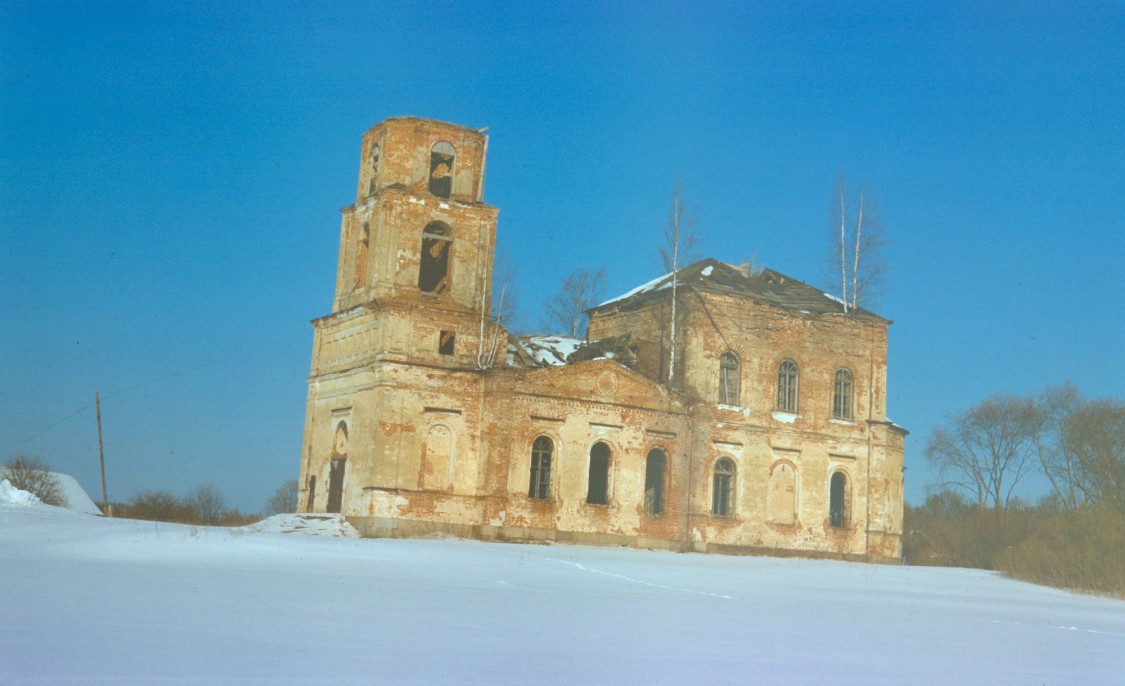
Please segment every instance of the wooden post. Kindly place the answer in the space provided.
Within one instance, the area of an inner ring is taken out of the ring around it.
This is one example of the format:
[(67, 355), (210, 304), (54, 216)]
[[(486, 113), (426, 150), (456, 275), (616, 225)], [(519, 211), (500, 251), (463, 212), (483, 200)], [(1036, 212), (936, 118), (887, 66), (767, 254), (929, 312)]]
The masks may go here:
[(109, 512), (105, 473), (104, 456), (100, 408), (100, 400), (99, 393), (95, 392), (95, 397), (99, 447), (99, 455), (103, 496), (103, 514), (108, 517), (113, 515)]

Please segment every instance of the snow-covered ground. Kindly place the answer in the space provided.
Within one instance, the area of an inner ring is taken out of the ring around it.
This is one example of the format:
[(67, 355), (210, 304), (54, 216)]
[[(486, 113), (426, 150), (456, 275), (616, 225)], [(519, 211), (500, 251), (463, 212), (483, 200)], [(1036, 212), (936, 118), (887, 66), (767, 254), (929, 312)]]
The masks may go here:
[(497, 544), (457, 540), (374, 540), (290, 533), (302, 528), (292, 520), (275, 520), (254, 530), (206, 528), (94, 517), (46, 506), (0, 499), (0, 684), (121, 684), (611, 684), (1125, 684), (1125, 602), (1066, 593), (971, 570), (880, 566), (823, 561), (697, 555), (610, 548)]

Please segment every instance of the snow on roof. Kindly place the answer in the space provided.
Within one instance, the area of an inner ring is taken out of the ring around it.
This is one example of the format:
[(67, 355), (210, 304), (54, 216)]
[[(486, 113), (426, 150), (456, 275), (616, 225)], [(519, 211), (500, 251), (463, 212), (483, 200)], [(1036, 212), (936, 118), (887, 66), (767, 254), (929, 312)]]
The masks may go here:
[(548, 335), (550, 336), (526, 336), (520, 338), (520, 342), (526, 351), (539, 364), (554, 366), (567, 364), (567, 358), (577, 350), (582, 344), (582, 340), (568, 337)]
[(655, 291), (668, 286), (667, 284), (657, 287), (662, 281), (671, 277), (673, 273), (667, 273), (641, 285), (623, 294), (599, 304), (597, 307), (601, 307), (633, 296), (651, 290)]
[[(755, 301), (812, 316), (844, 314), (867, 319), (883, 319), (863, 308), (844, 307), (841, 299), (803, 282), (770, 269), (755, 270), (746, 265), (736, 266), (708, 258), (679, 269), (675, 274), (675, 279), (682, 287), (755, 300)], [(637, 287), (624, 294), (601, 303), (594, 310), (610, 305), (617, 307), (632, 307), (646, 301), (655, 293), (671, 288), (674, 276), (670, 272)]]

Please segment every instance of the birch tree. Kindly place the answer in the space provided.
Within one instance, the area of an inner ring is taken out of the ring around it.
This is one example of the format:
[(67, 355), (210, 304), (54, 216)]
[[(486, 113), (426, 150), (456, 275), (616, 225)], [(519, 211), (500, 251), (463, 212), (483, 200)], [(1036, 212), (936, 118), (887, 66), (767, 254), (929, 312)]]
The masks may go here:
[(676, 370), (678, 285), (678, 271), (681, 265), (692, 262), (697, 256), (696, 249), (698, 244), (697, 225), (694, 214), (689, 211), (686, 204), (683, 181), (679, 181), (673, 188), (673, 194), (667, 222), (662, 227), (663, 242), (659, 245), (659, 252), (665, 271), (672, 274), (671, 289), (671, 317), (669, 327), (669, 362), (667, 379), (671, 382), (675, 377)]
[(882, 250), (887, 243), (884, 228), (878, 217), (877, 205), (868, 186), (864, 184), (853, 190), (849, 189), (845, 173), (840, 173), (834, 189), (831, 215), (833, 228), (829, 261), (833, 264), (845, 313), (859, 307), (877, 297), (885, 288), (889, 272), (887, 264), (882, 255)]

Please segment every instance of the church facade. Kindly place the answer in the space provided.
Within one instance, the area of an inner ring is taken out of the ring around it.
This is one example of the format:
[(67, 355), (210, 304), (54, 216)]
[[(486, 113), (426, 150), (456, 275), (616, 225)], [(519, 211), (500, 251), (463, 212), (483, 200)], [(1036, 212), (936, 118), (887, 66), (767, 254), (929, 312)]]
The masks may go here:
[(512, 336), (489, 317), (497, 210), (483, 201), (487, 138), (481, 130), (403, 116), (386, 120), (364, 134), (356, 201), (343, 211), (333, 312), (316, 320), (299, 483), (299, 510), (341, 513), (366, 536), (424, 536), (439, 533), (492, 540), (553, 541), (711, 552), (793, 554), (892, 562), (901, 558), (904, 431), (886, 418), (887, 320), (861, 309), (849, 310), (819, 290), (777, 272), (704, 259), (592, 309), (587, 340)]

